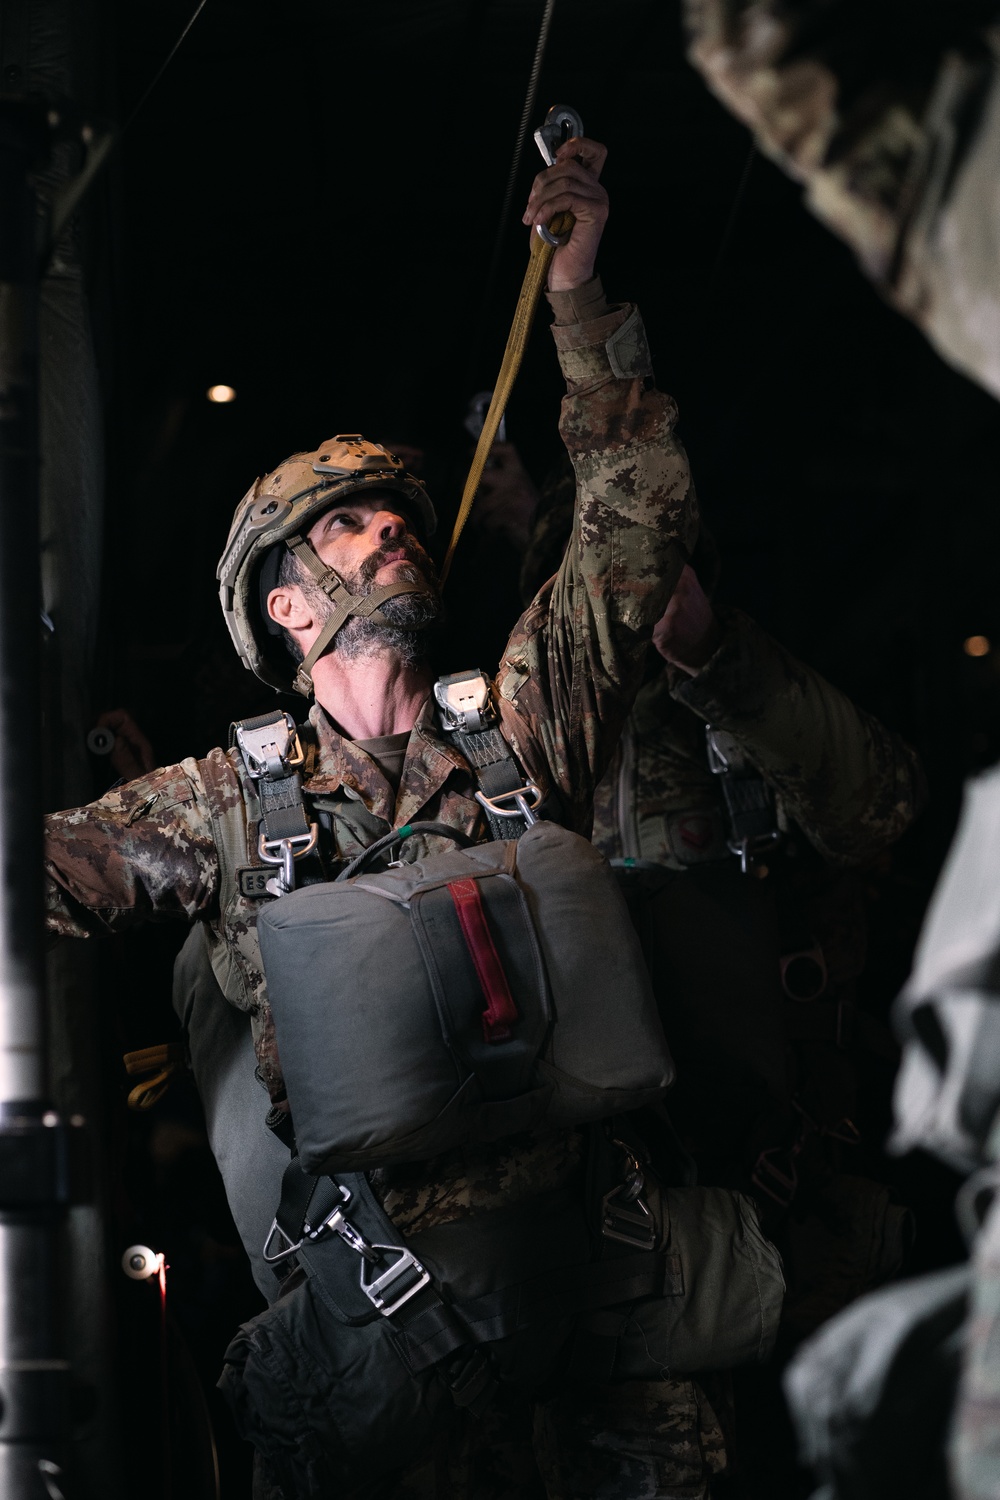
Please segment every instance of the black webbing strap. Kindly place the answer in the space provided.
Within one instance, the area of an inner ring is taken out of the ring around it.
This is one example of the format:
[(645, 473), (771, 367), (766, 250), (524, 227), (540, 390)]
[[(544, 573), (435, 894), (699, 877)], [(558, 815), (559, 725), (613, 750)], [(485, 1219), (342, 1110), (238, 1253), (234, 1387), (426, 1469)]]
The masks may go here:
[[(415, 1374), (437, 1366), (455, 1404), (479, 1415), (490, 1404), (499, 1382), (486, 1355), (456, 1311), (446, 1303), (423, 1266), (399, 1240), (403, 1237), (383, 1212), (363, 1174), (341, 1174), (337, 1178), (308, 1176), (293, 1157), (283, 1177), (281, 1202), (263, 1253), (273, 1261), (276, 1245), (279, 1255), (300, 1261), (313, 1278), (316, 1290), (340, 1320), (357, 1324), (383, 1316), (392, 1329), (400, 1355)], [(372, 1292), (384, 1276), (393, 1278), (388, 1296), (400, 1303), (381, 1310)], [(346, 1223), (341, 1229), (322, 1232), (322, 1227), (339, 1208)]]
[[(392, 1326), (401, 1353), (415, 1374), (441, 1363), (459, 1350), (509, 1337), (538, 1317), (547, 1320), (560, 1314), (584, 1313), (671, 1291), (675, 1272), (671, 1257), (657, 1250), (613, 1255), (543, 1272), (477, 1297), (445, 1300), (419, 1261), (415, 1264), (426, 1279), (399, 1307), (384, 1315)], [(335, 1231), (308, 1239), (346, 1201), (345, 1216), (354, 1230), (389, 1263), (399, 1252), (408, 1253), (400, 1232), (381, 1208), (363, 1174), (346, 1173), (317, 1178), (305, 1174), (294, 1157), (284, 1175), (281, 1202), (266, 1250), (280, 1239), (283, 1255), (297, 1257), (316, 1278), (317, 1289), (341, 1319), (348, 1322), (370, 1321), (379, 1313), (362, 1287), (363, 1273), (353, 1275), (352, 1258), (359, 1268), (363, 1253)], [(462, 1405), (477, 1400), (472, 1370), (467, 1359), (462, 1368)]]
[(257, 787), (261, 810), (261, 826), (268, 842), (277, 841), (309, 834), (309, 824), (302, 794), (301, 779), (297, 773), (293, 773), (276, 781), (262, 780)]
[(286, 712), (279, 710), (234, 723), (231, 728), (231, 743), (239, 748), (248, 774), (253, 782), (261, 812), (259, 848), (260, 857), (266, 863), (282, 866), (283, 889), (290, 889), (294, 881), (285, 880), (295, 859), (315, 848), (316, 825), (310, 822), (304, 802), (300, 769), (305, 761), (294, 723)]
[[(493, 727), (473, 732), (455, 731), (450, 734), (452, 742), (469, 762), (475, 774), (480, 789), (486, 798), (493, 799), (516, 791), (525, 784), (525, 776), (499, 728)], [(528, 825), (523, 817), (505, 818), (484, 807), (492, 838), (498, 840), (519, 838), (526, 830)]]
[[(488, 800), (504, 799), (526, 787), (527, 779), (497, 724), (484, 673), (466, 672), (440, 679), (435, 688), (435, 698), (441, 711), (441, 728), (447, 739), (473, 769), (481, 794)], [(445, 707), (447, 696), (441, 689), (451, 682), (472, 683), (482, 681), (481, 711), (472, 710), (459, 715)], [(525, 818), (519, 815), (513, 817), (500, 815), (484, 804), (484, 809), (492, 840), (519, 839), (529, 825)]]

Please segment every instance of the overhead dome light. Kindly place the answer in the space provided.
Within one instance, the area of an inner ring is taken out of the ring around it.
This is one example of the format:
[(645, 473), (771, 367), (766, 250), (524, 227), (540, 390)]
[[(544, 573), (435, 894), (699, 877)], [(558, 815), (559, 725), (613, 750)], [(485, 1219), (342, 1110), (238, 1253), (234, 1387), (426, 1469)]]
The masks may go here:
[(236, 390), (228, 384), (216, 384), (209, 387), (206, 394), (209, 401), (214, 404), (229, 404), (236, 400)]
[(988, 655), (991, 650), (991, 643), (988, 638), (982, 635), (972, 635), (963, 642), (963, 650), (971, 657), (982, 657)]

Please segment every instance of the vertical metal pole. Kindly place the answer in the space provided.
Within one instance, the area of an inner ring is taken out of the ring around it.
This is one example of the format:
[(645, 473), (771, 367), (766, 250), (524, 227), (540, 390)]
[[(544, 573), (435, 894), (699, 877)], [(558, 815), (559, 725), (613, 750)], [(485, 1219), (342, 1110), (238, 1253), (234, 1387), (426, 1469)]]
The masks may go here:
[(59, 1353), (56, 1317), (55, 1250), (66, 1192), (66, 1150), (62, 1124), (45, 1104), (47, 1090), (43, 986), (39, 716), (39, 617), (37, 375), (38, 219), (30, 172), (44, 152), (48, 130), (45, 114), (21, 99), (0, 100), (0, 1495), (5, 1500), (41, 1500), (62, 1495), (69, 1366)]

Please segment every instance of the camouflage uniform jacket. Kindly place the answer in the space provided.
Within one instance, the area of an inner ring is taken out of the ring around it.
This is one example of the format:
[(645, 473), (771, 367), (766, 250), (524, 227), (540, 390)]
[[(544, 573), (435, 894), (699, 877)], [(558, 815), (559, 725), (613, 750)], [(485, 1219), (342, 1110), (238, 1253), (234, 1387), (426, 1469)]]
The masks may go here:
[(804, 0), (685, 0), (691, 60), (723, 103), (752, 129), (758, 146), (804, 186), (811, 211), (853, 248), (864, 270), (899, 310), (914, 321), (949, 362), (1000, 397), (1000, 300), (997, 293), (996, 164), (1000, 135), (1000, 27), (982, 27), (983, 13), (946, 5), (921, 8), (921, 24), (904, 35), (891, 9), (828, 5), (821, 16)]
[[(522, 766), (556, 804), (566, 825), (589, 834), (592, 800), (636, 691), (651, 627), (662, 612), (692, 543), (697, 521), (686, 457), (674, 435), (675, 405), (653, 386), (642, 323), (627, 305), (584, 323), (568, 323), (553, 329), (568, 389), (559, 426), (576, 468), (579, 496), (574, 535), (563, 565), (522, 616), (510, 639), (493, 688), (501, 729)], [(234, 814), (244, 822), (247, 865), (256, 864), (255, 800), (238, 753), (218, 750), (144, 776), (86, 807), (52, 815), (47, 821), (48, 921), (54, 931), (74, 937), (162, 918), (207, 921), (212, 935), (213, 965), (228, 999), (251, 1013), (260, 1070), (275, 1103), (285, 1098), (255, 930), (257, 903), (241, 894), (225, 847)], [(472, 771), (439, 732), (429, 700), (411, 735), (397, 796), (372, 759), (337, 733), (320, 707), (309, 714), (317, 751), (305, 783), (306, 798), (330, 815), (335, 855), (348, 858), (382, 834), (416, 819), (440, 821), (485, 838)], [(408, 839), (405, 858), (418, 859), (447, 846), (444, 840)]]
[(745, 755), (775, 793), (779, 826), (796, 825), (827, 863), (841, 867), (865, 863), (901, 836), (922, 805), (925, 791), (919, 760), (904, 742), (783, 648), (741, 611), (719, 611), (724, 639), (703, 669), (691, 677), (668, 665), (641, 689), (609, 770), (595, 797), (594, 840), (608, 857), (651, 860), (677, 870), (726, 857), (726, 813), (720, 779), (709, 771), (705, 731), (707, 722), (737, 737)]

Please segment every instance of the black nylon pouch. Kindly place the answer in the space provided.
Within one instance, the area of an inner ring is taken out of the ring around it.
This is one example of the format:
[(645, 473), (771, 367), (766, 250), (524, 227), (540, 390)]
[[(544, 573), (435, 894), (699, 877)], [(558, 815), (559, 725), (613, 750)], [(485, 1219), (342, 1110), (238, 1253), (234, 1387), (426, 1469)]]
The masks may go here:
[[(309, 1172), (361, 1171), (408, 1161), (420, 1161), (471, 1142), (499, 1139), (530, 1129), (560, 1129), (660, 1100), (674, 1072), (639, 946), (612, 871), (592, 844), (554, 824), (537, 823), (518, 840), (449, 851), (385, 872), (309, 886), (275, 901), (259, 914), (258, 933), (300, 1157)], [(485, 1039), (487, 1001), (448, 887), (474, 884), (516, 1013), (506, 1036)]]
[[(383, 1478), (416, 1459), (457, 1406), (474, 1405), (483, 1393), (484, 1352), (496, 1384), (527, 1398), (553, 1379), (564, 1361), (588, 1274), (592, 1244), (578, 1193), (568, 1189), (551, 1197), (439, 1226), (403, 1241), (359, 1179), (349, 1179), (359, 1192), (351, 1207), (351, 1220), (373, 1242), (403, 1243), (432, 1273), (438, 1293), (415, 1296), (396, 1317), (382, 1317), (359, 1289), (360, 1258), (332, 1234), (303, 1250), (276, 1303), (242, 1327), (227, 1350), (220, 1386), (241, 1435), (259, 1450), (288, 1500), (329, 1494)], [(629, 1297), (637, 1266), (625, 1264), (621, 1281), (605, 1286), (603, 1295)], [(639, 1279), (649, 1285), (650, 1274), (643, 1265)]]

